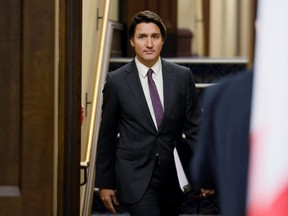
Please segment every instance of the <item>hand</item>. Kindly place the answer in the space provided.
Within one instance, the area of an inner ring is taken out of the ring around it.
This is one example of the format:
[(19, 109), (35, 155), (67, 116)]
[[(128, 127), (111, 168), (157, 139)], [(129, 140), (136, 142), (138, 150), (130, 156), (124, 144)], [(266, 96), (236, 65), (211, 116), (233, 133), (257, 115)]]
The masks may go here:
[(212, 195), (215, 193), (215, 190), (209, 189), (201, 189), (201, 196), (204, 197)]
[(102, 201), (104, 205), (111, 213), (116, 214), (116, 211), (113, 204), (117, 205), (118, 207), (119, 203), (116, 197), (114, 190), (110, 189), (99, 189), (99, 194), (100, 198)]

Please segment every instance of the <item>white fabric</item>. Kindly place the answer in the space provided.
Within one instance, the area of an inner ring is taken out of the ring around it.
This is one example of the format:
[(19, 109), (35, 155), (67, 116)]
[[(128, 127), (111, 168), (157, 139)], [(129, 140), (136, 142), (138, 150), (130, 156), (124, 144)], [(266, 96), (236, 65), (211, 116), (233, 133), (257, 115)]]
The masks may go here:
[(258, 12), (256, 38), (255, 66), (254, 77), (252, 101), (251, 126), (250, 161), (248, 196), (248, 212), (252, 212), (249, 216), (267, 215), (273, 212), (272, 216), (281, 215), (288, 215), (288, 203), (286, 210), (282, 209), (279, 215), (272, 206), (279, 198), (288, 187), (288, 89), (288, 0), (261, 0), (258, 4)]
[(180, 187), (183, 192), (185, 192), (185, 187), (190, 184), (189, 183), (185, 174), (182, 164), (180, 160), (179, 155), (176, 148), (174, 148), (173, 155), (174, 153), (174, 157), (177, 173), (178, 179)]

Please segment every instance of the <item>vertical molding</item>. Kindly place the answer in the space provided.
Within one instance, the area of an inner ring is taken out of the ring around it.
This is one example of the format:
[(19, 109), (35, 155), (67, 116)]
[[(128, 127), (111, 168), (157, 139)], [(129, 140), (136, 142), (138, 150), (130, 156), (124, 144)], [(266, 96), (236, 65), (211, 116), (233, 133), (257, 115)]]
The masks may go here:
[(251, 70), (254, 64), (255, 52), (255, 38), (256, 34), (255, 23), (257, 15), (257, 10), (258, 0), (252, 0), (248, 3), (250, 3), (251, 9), (251, 14), (250, 31), (250, 35), (249, 40), (250, 38), (249, 45), (249, 63), (247, 67)]
[(210, 29), (210, 57), (233, 57), (237, 56), (237, 31), (238, 16), (237, 15), (237, 0), (213, 0), (210, 7), (211, 11), (210, 22), (211, 22)]
[(223, 16), (220, 15), (224, 13), (223, 8), (224, 3), (223, 0), (212, 0), (210, 6), (210, 26), (209, 45), (210, 45), (209, 49), (210, 53), (209, 52), (209, 57), (217, 57), (222, 56), (223, 45), (222, 44), (223, 39), (222, 37), (224, 29), (223, 25), (225, 24), (223, 21)]
[(223, 53), (223, 57), (235, 57), (236, 55), (237, 35), (237, 24), (238, 20), (237, 13), (238, 8), (237, 7), (237, 0), (226, 0), (224, 6), (225, 8), (224, 13), (223, 20), (225, 23), (223, 34), (223, 38), (222, 43), (223, 44), (225, 48), (224, 47), (225, 52)]
[(202, 7), (204, 23), (204, 54), (202, 55), (206, 56), (210, 56), (210, 23), (210, 15), (211, 11), (210, 6), (210, 0), (202, 0)]
[(58, 177), (58, 145), (59, 137), (58, 139), (59, 125), (58, 121), (59, 113), (59, 102), (58, 104), (59, 98), (59, 46), (59, 15), (59, 1), (61, 0), (55, 0), (55, 52), (55, 56), (54, 60), (55, 64), (54, 69), (55, 70), (54, 75), (54, 114), (54, 156), (53, 160), (54, 160), (53, 168), (54, 172), (53, 185), (53, 216), (57, 216), (57, 211), (58, 205), (57, 205)]
[(78, 1), (72, 0), (59, 0), (59, 84), (59, 117), (58, 123), (59, 127), (58, 132), (58, 185), (57, 215), (79, 216), (80, 190), (80, 169), (79, 165), (80, 159), (80, 148), (81, 126), (80, 122), (81, 104), (81, 77), (82, 23), (82, 0)]

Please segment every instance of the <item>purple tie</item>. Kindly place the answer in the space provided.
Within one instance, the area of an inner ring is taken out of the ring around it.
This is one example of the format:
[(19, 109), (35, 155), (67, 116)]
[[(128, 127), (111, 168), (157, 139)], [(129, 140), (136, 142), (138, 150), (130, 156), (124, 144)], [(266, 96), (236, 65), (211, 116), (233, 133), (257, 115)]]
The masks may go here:
[(163, 114), (164, 114), (162, 105), (160, 99), (155, 83), (152, 78), (153, 70), (151, 69), (149, 69), (147, 73), (148, 79), (149, 90), (151, 99), (154, 112), (158, 128), (159, 128), (163, 118)]

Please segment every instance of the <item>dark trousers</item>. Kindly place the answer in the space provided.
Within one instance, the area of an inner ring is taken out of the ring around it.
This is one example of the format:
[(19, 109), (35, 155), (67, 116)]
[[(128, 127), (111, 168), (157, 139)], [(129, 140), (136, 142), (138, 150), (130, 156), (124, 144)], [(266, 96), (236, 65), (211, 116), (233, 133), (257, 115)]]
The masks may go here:
[(141, 200), (134, 204), (125, 204), (128, 212), (133, 216), (179, 216), (182, 192), (181, 192), (179, 187), (175, 187), (171, 188), (162, 188), (160, 173), (160, 166), (156, 163), (152, 177), (149, 185)]

